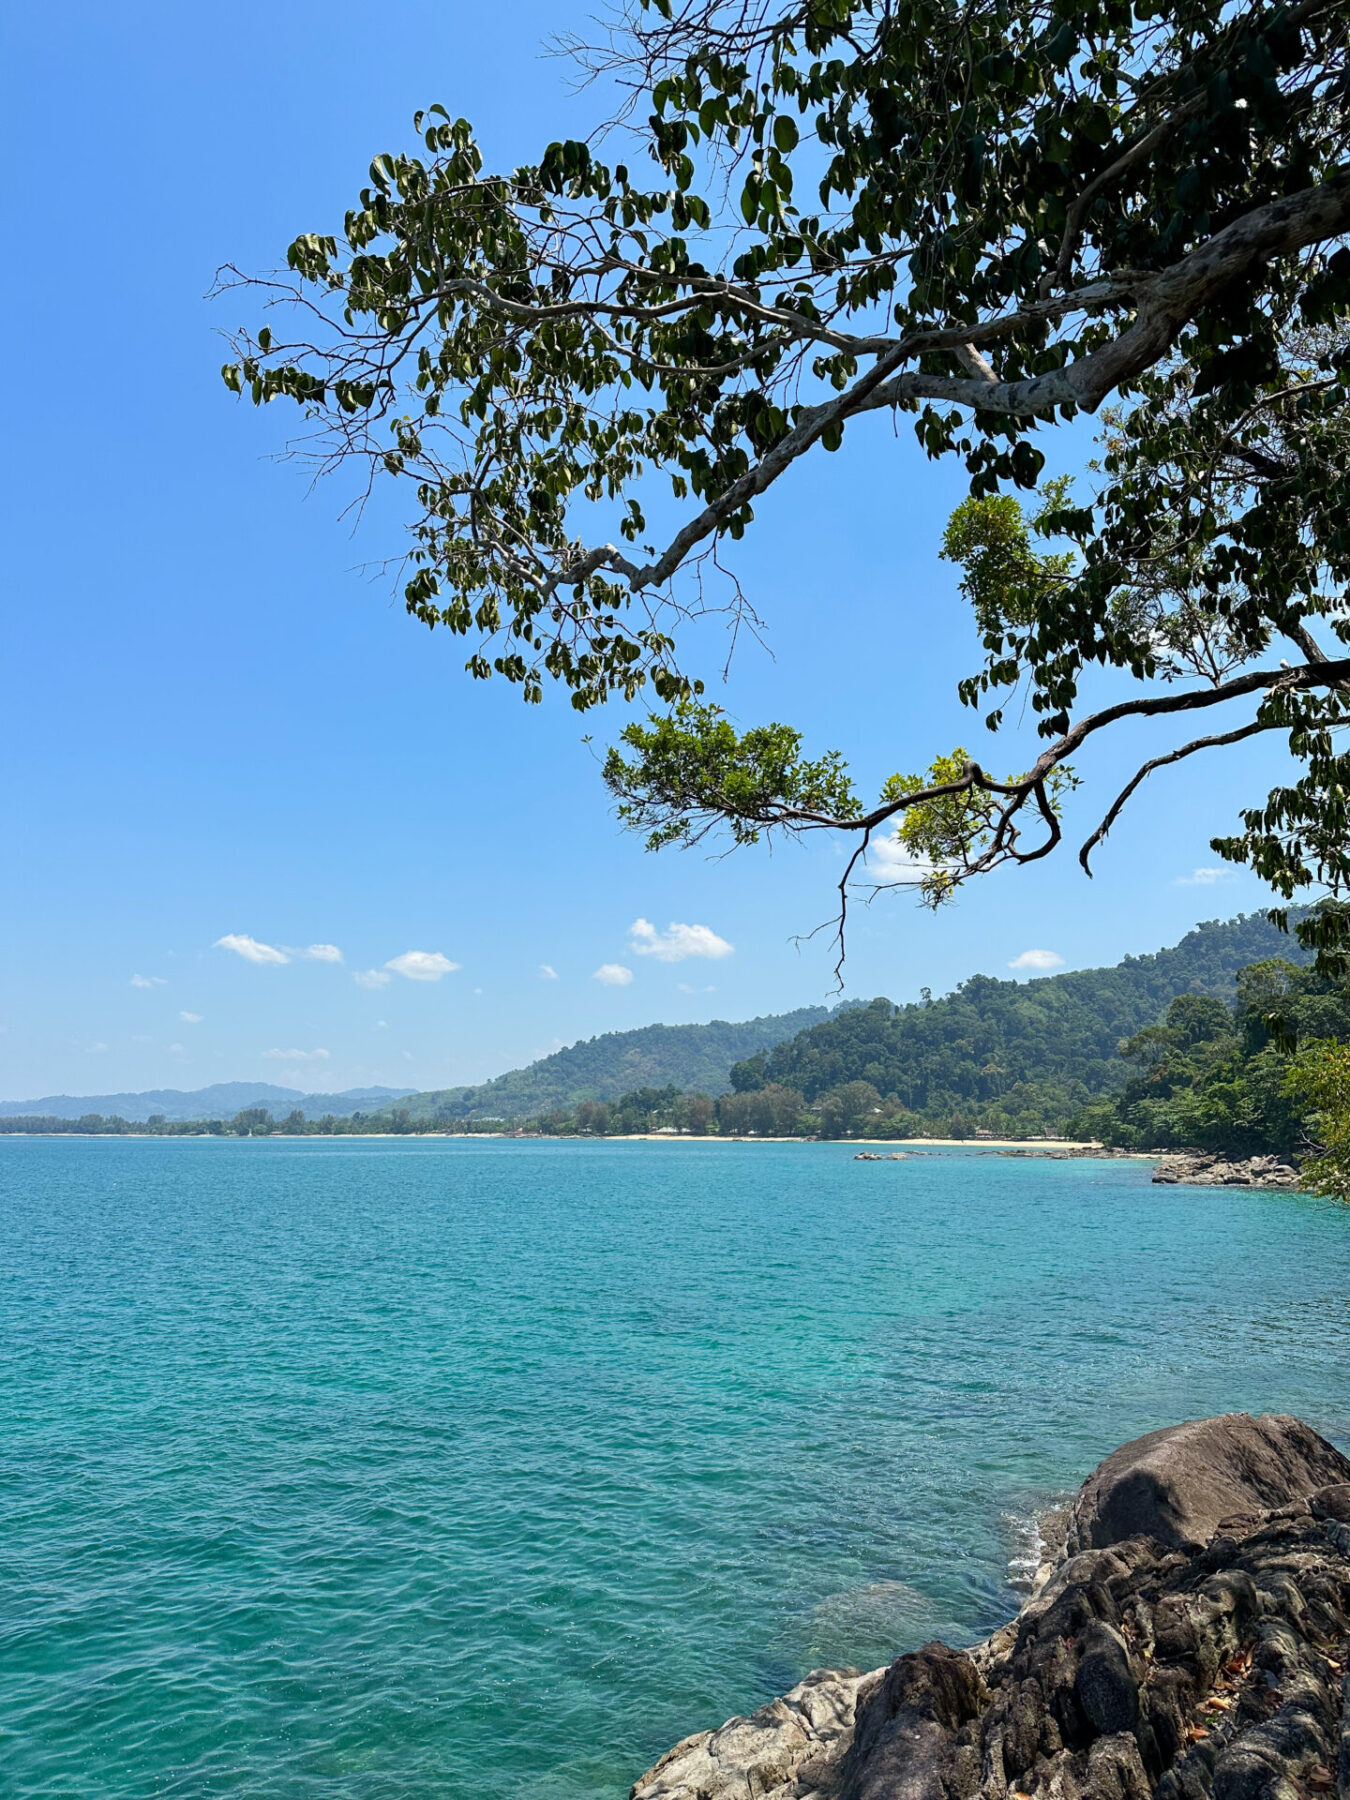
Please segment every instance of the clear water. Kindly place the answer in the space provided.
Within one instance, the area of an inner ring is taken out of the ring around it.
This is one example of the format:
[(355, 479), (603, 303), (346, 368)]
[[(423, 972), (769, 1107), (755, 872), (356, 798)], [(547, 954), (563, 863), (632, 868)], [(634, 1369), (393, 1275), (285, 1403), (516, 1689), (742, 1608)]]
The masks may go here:
[(0, 1784), (10, 1797), (237, 1796), (326, 1800), (617, 1800), (654, 1757), (686, 1733), (756, 1704), (824, 1661), (871, 1665), (934, 1634), (969, 1642), (1016, 1606), (1006, 1578), (1034, 1507), (1122, 1440), (1167, 1421), (1233, 1408), (1294, 1410), (1344, 1445), (1350, 1438), (1350, 1214), (1306, 1198), (1154, 1188), (1135, 1163), (1017, 1162), (967, 1154), (859, 1165), (844, 1146), (393, 1141), (51, 1141), (0, 1139)]

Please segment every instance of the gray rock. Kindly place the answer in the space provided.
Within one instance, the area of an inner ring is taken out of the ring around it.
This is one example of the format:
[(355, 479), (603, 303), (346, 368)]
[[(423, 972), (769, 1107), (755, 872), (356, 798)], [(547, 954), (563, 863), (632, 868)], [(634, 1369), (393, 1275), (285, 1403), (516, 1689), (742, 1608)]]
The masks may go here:
[(797, 1790), (798, 1776), (809, 1779), (812, 1766), (825, 1760), (852, 1734), (859, 1689), (880, 1678), (882, 1670), (866, 1675), (850, 1668), (815, 1670), (787, 1694), (771, 1701), (748, 1717), (736, 1717), (717, 1729), (692, 1735), (675, 1746), (632, 1786), (630, 1800), (760, 1800), (760, 1796)]
[(945, 1800), (950, 1786), (951, 1740), (961, 1727), (977, 1719), (987, 1693), (971, 1657), (935, 1642), (894, 1662), (859, 1705), (853, 1739), (840, 1768), (839, 1800)]
[(1299, 1188), (1300, 1172), (1292, 1163), (1274, 1155), (1234, 1158), (1203, 1152), (1185, 1152), (1160, 1158), (1152, 1178), (1156, 1184), (1237, 1187), (1287, 1190)]
[(1228, 1517), (1248, 1516), (1310, 1499), (1317, 1490), (1350, 1480), (1350, 1462), (1302, 1422), (1287, 1415), (1252, 1415), (1236, 1413), (1165, 1428), (1127, 1444), (1109, 1456), (1085, 1482), (1071, 1511), (1067, 1534), (1068, 1553), (1109, 1546), (1141, 1533), (1169, 1547), (1203, 1547)]

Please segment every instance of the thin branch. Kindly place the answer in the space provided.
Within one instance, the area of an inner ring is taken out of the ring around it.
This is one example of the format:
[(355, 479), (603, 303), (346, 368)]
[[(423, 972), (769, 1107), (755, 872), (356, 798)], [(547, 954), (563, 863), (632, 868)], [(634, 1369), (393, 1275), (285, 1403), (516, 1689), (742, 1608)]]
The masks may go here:
[(1265, 731), (1278, 728), (1275, 723), (1254, 720), (1229, 732), (1200, 738), (1146, 762), (1131, 779), (1112, 804), (1100, 825), (1079, 851), (1079, 861), (1085, 873), (1091, 878), (1090, 857), (1092, 852), (1105, 838), (1126, 804), (1145, 779), (1155, 770), (1178, 762), (1203, 749), (1228, 746)]

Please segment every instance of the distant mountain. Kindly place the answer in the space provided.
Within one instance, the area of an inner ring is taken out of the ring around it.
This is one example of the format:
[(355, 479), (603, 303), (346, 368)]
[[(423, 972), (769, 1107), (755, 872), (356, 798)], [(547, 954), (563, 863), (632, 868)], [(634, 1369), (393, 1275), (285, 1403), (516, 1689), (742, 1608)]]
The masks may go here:
[(1240, 968), (1276, 956), (1299, 964), (1310, 960), (1294, 938), (1278, 931), (1262, 913), (1199, 925), (1172, 948), (1126, 958), (1114, 967), (1071, 972), (1021, 983), (976, 974), (943, 999), (899, 1006), (884, 998), (851, 1009), (733, 1067), (730, 1078), (736, 1091), (753, 1092), (773, 1083), (802, 1093), (809, 1105), (847, 1083), (868, 1082), (882, 1100), (945, 1130), (953, 1118), (997, 1130), (1058, 1130), (1087, 1098), (1119, 1091), (1129, 1073), (1117, 1054), (1118, 1042), (1160, 1019), (1173, 999), (1187, 992), (1232, 1001)]
[(159, 1113), (167, 1120), (230, 1119), (246, 1107), (265, 1107), (276, 1117), (297, 1109), (312, 1119), (328, 1113), (345, 1118), (358, 1111), (380, 1111), (412, 1090), (381, 1087), (354, 1089), (335, 1094), (311, 1094), (266, 1083), (216, 1083), (194, 1091), (164, 1090), (84, 1096), (47, 1096), (30, 1100), (0, 1102), (0, 1116), (42, 1116), (75, 1120), (87, 1114), (114, 1115), (140, 1123)]
[(720, 1095), (728, 1090), (731, 1066), (843, 1011), (817, 1006), (736, 1023), (719, 1020), (675, 1026), (657, 1024), (625, 1032), (608, 1033), (579, 1043), (481, 1085), (418, 1093), (399, 1103), (414, 1118), (526, 1118), (573, 1106), (583, 1100), (612, 1100), (637, 1088), (674, 1086), (683, 1091)]

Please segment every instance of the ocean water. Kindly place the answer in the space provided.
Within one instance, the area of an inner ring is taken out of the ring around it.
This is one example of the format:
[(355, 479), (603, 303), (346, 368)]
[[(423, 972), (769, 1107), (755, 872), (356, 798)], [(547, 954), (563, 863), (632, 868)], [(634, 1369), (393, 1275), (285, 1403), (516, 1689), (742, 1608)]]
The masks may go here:
[(971, 1642), (1013, 1611), (1009, 1565), (1028, 1554), (1032, 1515), (1122, 1440), (1166, 1422), (1234, 1408), (1290, 1410), (1350, 1444), (1350, 1213), (1303, 1197), (1153, 1187), (1138, 1163), (1013, 1161), (965, 1152), (859, 1165), (845, 1146), (782, 1144), (0, 1139), (0, 1788), (11, 1800), (237, 1796), (270, 1800), (614, 1800), (673, 1741), (762, 1701), (825, 1661), (872, 1665), (933, 1635)]

